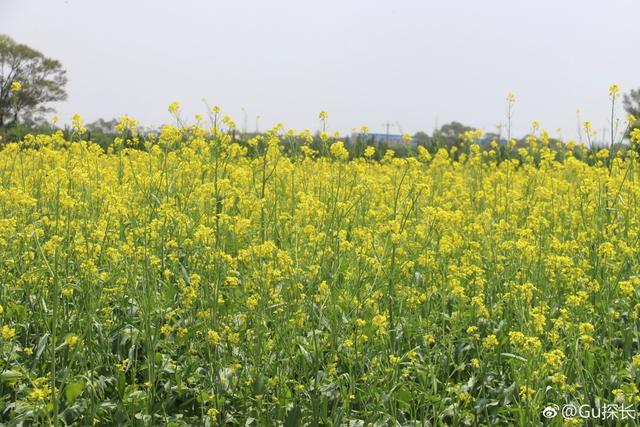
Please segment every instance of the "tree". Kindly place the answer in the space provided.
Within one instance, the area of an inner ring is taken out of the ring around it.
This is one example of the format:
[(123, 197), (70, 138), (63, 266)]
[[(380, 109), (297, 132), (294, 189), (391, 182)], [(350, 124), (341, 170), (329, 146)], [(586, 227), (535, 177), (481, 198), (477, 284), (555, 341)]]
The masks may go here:
[(462, 136), (465, 132), (475, 130), (475, 128), (466, 126), (458, 122), (455, 121), (441, 126), (440, 129), (434, 131), (433, 137), (441, 144), (445, 146), (450, 147), (456, 145), (460, 142)]
[(427, 146), (431, 143), (431, 139), (428, 135), (428, 134), (423, 131), (418, 131), (414, 134), (413, 138), (417, 145), (426, 147)]
[(118, 119), (113, 119), (108, 121), (102, 118), (100, 118), (95, 121), (86, 125), (87, 130), (91, 132), (100, 132), (106, 134), (116, 134), (116, 126), (118, 123)]
[(8, 36), (0, 34), (0, 128), (16, 124), (22, 119), (33, 119), (34, 115), (54, 110), (46, 105), (51, 102), (66, 100), (67, 95), (64, 87), (67, 83), (66, 72), (59, 61), (45, 57), (43, 54), (25, 45), (17, 43)]
[(635, 90), (631, 90), (629, 94), (625, 94), (623, 102), (625, 109), (628, 114), (632, 114), (634, 116), (638, 119), (640, 119), (640, 88)]
[(636, 120), (634, 123), (630, 123), (629, 128), (629, 135), (633, 129), (640, 128), (640, 88), (635, 90), (631, 90), (629, 94), (625, 94), (623, 101), (624, 107), (627, 113), (634, 116)]

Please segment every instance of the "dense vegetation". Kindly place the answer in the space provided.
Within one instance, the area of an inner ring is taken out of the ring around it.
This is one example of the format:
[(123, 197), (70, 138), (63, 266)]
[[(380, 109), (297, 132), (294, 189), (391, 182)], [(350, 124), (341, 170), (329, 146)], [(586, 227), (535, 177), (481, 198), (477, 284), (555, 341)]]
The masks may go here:
[[(481, 150), (478, 131), (466, 132), (462, 148), (432, 152), (419, 146), (405, 159), (368, 147), (354, 160), (343, 144), (326, 135), (291, 138), (280, 126), (245, 141), (235, 137), (232, 122), (214, 110), (209, 126), (165, 126), (158, 136), (141, 138), (133, 120), (124, 117), (118, 125), (118, 137), (107, 150), (84, 140), (85, 130), (78, 116), (69, 132), (30, 136), (2, 147), (0, 157), (0, 417), (4, 422), (79, 425), (212, 425), (216, 424), (411, 425), (533, 425), (541, 422), (541, 409), (550, 404), (611, 402), (637, 405), (640, 374), (639, 297), (640, 175), (636, 150), (605, 149), (594, 152), (564, 144), (552, 149), (543, 131), (529, 137), (527, 147), (496, 146)], [(640, 132), (631, 133), (632, 144), (640, 143)], [(577, 160), (575, 153), (583, 153), (588, 162)]]

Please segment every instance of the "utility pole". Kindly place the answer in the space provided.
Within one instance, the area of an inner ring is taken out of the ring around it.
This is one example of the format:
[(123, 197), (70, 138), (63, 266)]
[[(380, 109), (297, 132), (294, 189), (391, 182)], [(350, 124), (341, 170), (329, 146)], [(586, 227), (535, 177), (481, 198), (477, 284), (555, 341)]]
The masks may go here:
[(384, 123), (383, 122), (383, 127), (384, 125), (386, 130), (385, 133), (385, 143), (389, 143), (389, 135), (390, 137), (389, 131), (391, 124), (388, 120)]
[(579, 142), (581, 145), (583, 141), (582, 127), (583, 127), (580, 114), (581, 113), (580, 109), (578, 109), (576, 110), (577, 120), (577, 126)]
[(241, 108), (244, 116), (243, 123), (243, 134), (246, 134), (248, 129), (248, 118), (247, 113), (244, 107)]
[(404, 133), (400, 124), (397, 120), (396, 122), (396, 125), (400, 134), (403, 135), (404, 135)]

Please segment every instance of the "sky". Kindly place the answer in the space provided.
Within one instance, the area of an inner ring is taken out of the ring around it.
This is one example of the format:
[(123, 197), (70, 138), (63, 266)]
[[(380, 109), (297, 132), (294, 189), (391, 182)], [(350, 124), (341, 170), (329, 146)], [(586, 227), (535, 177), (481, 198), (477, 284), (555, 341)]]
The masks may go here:
[[(0, 32), (61, 61), (68, 73), (68, 100), (54, 105), (63, 121), (78, 112), (88, 121), (128, 115), (151, 127), (172, 121), (166, 106), (175, 99), (182, 104), (182, 117), (190, 121), (196, 113), (206, 113), (205, 103), (219, 106), (242, 126), (254, 131), (257, 114), (261, 130), (279, 122), (297, 130), (319, 128), (318, 111), (329, 112), (328, 129), (345, 133), (366, 124), (372, 131), (384, 132), (388, 121), (392, 133), (432, 132), (434, 127), (454, 120), (492, 132), (507, 120), (506, 97), (510, 91), (517, 97), (513, 117), (513, 134), (527, 134), (534, 119), (556, 136), (558, 127), (566, 138), (577, 137), (577, 108), (582, 119), (593, 122), (595, 130), (610, 126), (609, 84), (619, 84), (623, 92), (640, 87), (640, 51), (637, 44), (640, 0), (438, 0), (328, 0), (320, 1), (298, 0), (173, 0), (0, 0)], [(617, 107), (620, 118), (626, 117), (621, 106)]]

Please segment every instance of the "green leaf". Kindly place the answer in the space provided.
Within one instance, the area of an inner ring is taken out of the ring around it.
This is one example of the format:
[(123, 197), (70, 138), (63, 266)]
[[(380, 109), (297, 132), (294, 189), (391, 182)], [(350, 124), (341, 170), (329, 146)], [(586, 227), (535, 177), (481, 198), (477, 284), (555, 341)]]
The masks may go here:
[(297, 406), (292, 409), (289, 412), (286, 418), (284, 423), (284, 427), (298, 427), (300, 424), (301, 416), (301, 412), (300, 408)]
[(410, 404), (412, 400), (412, 396), (411, 392), (404, 387), (400, 387), (396, 392), (396, 397), (399, 402), (409, 405)]
[(257, 375), (257, 376), (254, 381), (253, 386), (253, 391), (254, 395), (262, 395), (264, 394), (266, 390), (264, 378), (262, 375)]
[(309, 352), (300, 344), (298, 344), (300, 351), (307, 363), (312, 364), (313, 362), (312, 358)]
[(66, 399), (71, 406), (80, 395), (83, 391), (86, 385), (82, 382), (74, 382), (76, 383), (71, 383), (66, 386), (65, 391), (65, 395)]
[(13, 385), (14, 384), (19, 380), (24, 377), (24, 374), (18, 371), (14, 370), (4, 370), (0, 375), (0, 379), (5, 383)]
[(521, 356), (516, 355), (511, 353), (500, 353), (500, 355), (506, 357), (516, 359), (525, 362), (527, 362), (527, 359)]
[(40, 339), (37, 346), (35, 358), (36, 362), (39, 359), (43, 352), (46, 347), (47, 341), (48, 341), (49, 333), (45, 333)]

